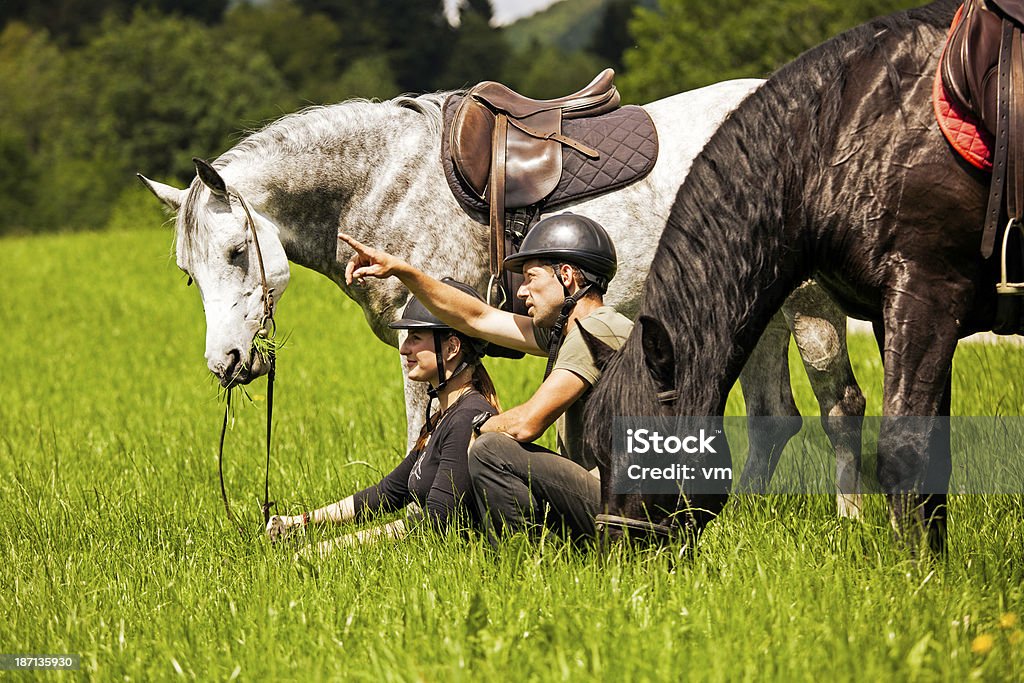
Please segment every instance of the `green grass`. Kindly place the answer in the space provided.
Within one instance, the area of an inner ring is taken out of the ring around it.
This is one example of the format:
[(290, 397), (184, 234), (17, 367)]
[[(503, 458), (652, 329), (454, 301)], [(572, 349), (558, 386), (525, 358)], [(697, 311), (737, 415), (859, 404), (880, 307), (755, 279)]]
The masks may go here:
[[(1004, 680), (1022, 677), (1022, 626), (1008, 623), (1022, 611), (1022, 516), (1020, 496), (954, 497), (948, 558), (914, 562), (894, 543), (882, 502), (872, 499), (863, 524), (838, 520), (826, 496), (737, 498), (710, 528), (692, 558), (674, 563), (670, 553), (616, 551), (606, 558), (573, 549), (549, 537), (540, 545), (513, 538), (496, 553), (479, 540), (418, 534), (406, 542), (339, 552), (313, 578), (299, 575), (288, 552), (235, 534), (224, 515), (217, 487), (215, 450), (222, 409), (202, 359), (205, 325), (198, 294), (174, 267), (168, 231), (139, 231), (0, 240), (0, 268), (6, 284), (0, 319), (5, 338), (0, 375), (0, 575), (6, 618), (0, 622), (0, 653), (81, 653), (85, 676), (102, 680), (200, 679), (279, 680), (601, 679), (678, 680)], [(277, 315), (280, 333), (293, 335), (279, 357), (272, 495), (288, 511), (326, 503), (371, 483), (401, 457), (405, 435), (398, 355), (372, 338), (358, 309), (323, 278), (297, 268)], [(1024, 365), (1021, 348), (970, 346), (960, 351), (955, 368), (955, 414), (1020, 414)], [(239, 401), (226, 455), (227, 484), (235, 508), (256, 528), (262, 484), (263, 381), (249, 388), (256, 408)], [(489, 363), (507, 406), (525, 398), (543, 370), (540, 361)], [(880, 404), (880, 368), (873, 340), (851, 340), (856, 372), (877, 415)], [(798, 404), (811, 414), (817, 409), (801, 373), (794, 373)]]

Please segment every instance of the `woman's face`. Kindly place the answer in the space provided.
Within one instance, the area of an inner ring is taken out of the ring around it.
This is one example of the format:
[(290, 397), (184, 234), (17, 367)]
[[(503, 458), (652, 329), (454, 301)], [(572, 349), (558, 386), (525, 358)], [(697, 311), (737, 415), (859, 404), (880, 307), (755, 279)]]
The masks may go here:
[[(399, 350), (405, 364), (409, 379), (418, 382), (428, 382), (436, 386), (438, 379), (437, 365), (434, 342), (433, 330), (409, 330), (409, 331)], [(450, 365), (455, 360), (454, 337), (449, 336), (442, 340), (442, 354), (446, 361), (446, 365)]]

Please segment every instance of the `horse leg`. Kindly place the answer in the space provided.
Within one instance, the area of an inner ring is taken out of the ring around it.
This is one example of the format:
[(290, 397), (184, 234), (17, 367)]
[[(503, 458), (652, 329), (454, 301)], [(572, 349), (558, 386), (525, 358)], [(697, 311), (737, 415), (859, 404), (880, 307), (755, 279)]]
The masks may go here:
[[(926, 494), (922, 503), (922, 515), (929, 533), (929, 545), (934, 552), (941, 554), (945, 549), (948, 507), (946, 493), (951, 475), (952, 464), (951, 445), (951, 429), (950, 420), (940, 419), (936, 423), (929, 445), (929, 458), (924, 486)], [(952, 372), (948, 375), (939, 410), (939, 416), (949, 416), (951, 411), (951, 396)]]
[[(969, 284), (953, 285), (910, 291), (902, 287), (886, 297), (884, 312), (884, 418), (878, 441), (878, 480), (889, 501), (893, 526), (898, 536), (913, 550), (920, 546), (922, 529), (933, 552), (944, 550), (946, 521), (946, 496), (951, 470), (948, 418), (950, 404), (951, 366), (959, 334), (959, 321), (965, 317), (965, 309), (972, 298)], [(901, 282), (928, 283), (935, 280), (927, 273), (904, 273), (897, 279)]]
[[(782, 314), (778, 312), (770, 322), (740, 374), (740, 379), (748, 421), (749, 451), (739, 484), (739, 492), (765, 493), (785, 445), (801, 428), (801, 419), (792, 394), (788, 363), (789, 329)], [(774, 417), (761, 428), (759, 417)]]
[(834, 449), (836, 456), (837, 509), (840, 517), (859, 518), (862, 510), (860, 483), (862, 440), (862, 426), (866, 403), (851, 366), (847, 344), (846, 316), (830, 296), (816, 283), (808, 282), (795, 290), (787, 300), (783, 310), (801, 356), (808, 378), (819, 404), (822, 426)]

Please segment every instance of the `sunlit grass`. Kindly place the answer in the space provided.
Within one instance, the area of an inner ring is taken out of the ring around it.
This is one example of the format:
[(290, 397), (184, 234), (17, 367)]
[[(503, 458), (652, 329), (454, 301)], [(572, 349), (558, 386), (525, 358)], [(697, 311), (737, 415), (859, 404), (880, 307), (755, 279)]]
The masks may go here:
[[(173, 678), (323, 680), (558, 679), (721, 680), (1008, 680), (1022, 676), (1022, 510), (1020, 496), (954, 497), (947, 559), (912, 560), (894, 543), (883, 501), (871, 497), (862, 523), (837, 519), (830, 496), (737, 497), (707, 532), (696, 551), (681, 561), (671, 552), (614, 552), (605, 558), (546, 537), (539, 545), (515, 538), (495, 552), (479, 539), (416, 534), (405, 543), (350, 550), (323, 562), (316, 578), (301, 578), (288, 552), (269, 546), (260, 538), (265, 379), (248, 386), (253, 405), (239, 401), (225, 447), (227, 491), (251, 536), (239, 538), (224, 515), (217, 484), (216, 449), (222, 411), (202, 358), (205, 323), (196, 289), (185, 289), (169, 257), (169, 233), (144, 231), (2, 240), (0, 258), (6, 289), (0, 319), (6, 342), (0, 370), (0, 574), (6, 617), (0, 624), (0, 651), (82, 654), (84, 670), (97, 680)], [(283, 511), (305, 510), (371, 484), (402, 457), (406, 435), (398, 355), (372, 337), (358, 308), (323, 278), (297, 267), (276, 315), (282, 336), (292, 333), (287, 352), (278, 355), (271, 496)], [(1020, 348), (971, 346), (958, 352), (954, 379), (955, 414), (1020, 414), (1024, 365)], [(487, 361), (506, 405), (522, 401), (539, 380), (543, 362)], [(880, 411), (880, 365), (873, 339), (852, 338), (854, 365), (874, 415)], [(793, 372), (798, 405), (812, 415), (817, 406), (801, 373)], [(310, 540), (329, 537), (335, 530), (315, 530)]]

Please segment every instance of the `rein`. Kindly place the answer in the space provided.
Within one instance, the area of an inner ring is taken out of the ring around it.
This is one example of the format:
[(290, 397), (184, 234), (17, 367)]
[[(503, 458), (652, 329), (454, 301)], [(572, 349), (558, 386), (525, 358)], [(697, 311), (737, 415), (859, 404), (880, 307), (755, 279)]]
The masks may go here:
[[(247, 202), (238, 192), (232, 189), (226, 189), (225, 196), (236, 196), (246, 216), (246, 227), (252, 236), (260, 270), (264, 314), (257, 335), (263, 338), (273, 339), (276, 335), (276, 324), (273, 318), (273, 298), (268, 285), (264, 263), (254, 220)], [(261, 505), (265, 525), (269, 522), (270, 511), (276, 503), (269, 500), (269, 470), (270, 466), (274, 384), (276, 372), (276, 354), (272, 348), (266, 359), (268, 363), (266, 438), (266, 455), (264, 496)], [(229, 520), (235, 525), (240, 535), (245, 536), (243, 528), (232, 513), (225, 485), (223, 471), (224, 442), (230, 415), (232, 389), (228, 387), (224, 418), (219, 441), (218, 470), (222, 500)]]

